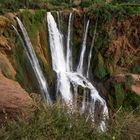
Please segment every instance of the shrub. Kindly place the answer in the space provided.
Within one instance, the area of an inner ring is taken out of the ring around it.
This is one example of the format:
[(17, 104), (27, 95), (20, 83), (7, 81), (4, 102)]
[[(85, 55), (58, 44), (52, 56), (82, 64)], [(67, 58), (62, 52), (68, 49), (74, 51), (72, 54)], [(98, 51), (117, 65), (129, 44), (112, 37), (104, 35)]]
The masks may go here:
[[(26, 120), (22, 120), (20, 119), (16, 121), (10, 122), (6, 125), (1, 128), (0, 129), (0, 138), (1, 140), (5, 139), (9, 140), (22, 139), (39, 140), (37, 139), (44, 140), (46, 139), (51, 140), (56, 139), (77, 140), (99, 140), (126, 139), (139, 139), (140, 135), (139, 131), (140, 127), (140, 118), (139, 113), (135, 114), (134, 111), (130, 112), (126, 112), (125, 110), (120, 109), (114, 114), (112, 114), (107, 126), (107, 131), (103, 133), (97, 131), (91, 122), (88, 118), (88, 116), (82, 116), (81, 117), (79, 113), (72, 113), (72, 114), (65, 108), (57, 104), (53, 106), (49, 106), (44, 104), (40, 105), (38, 105), (35, 111), (30, 117), (30, 119)], [(137, 108), (138, 112), (139, 108)]]

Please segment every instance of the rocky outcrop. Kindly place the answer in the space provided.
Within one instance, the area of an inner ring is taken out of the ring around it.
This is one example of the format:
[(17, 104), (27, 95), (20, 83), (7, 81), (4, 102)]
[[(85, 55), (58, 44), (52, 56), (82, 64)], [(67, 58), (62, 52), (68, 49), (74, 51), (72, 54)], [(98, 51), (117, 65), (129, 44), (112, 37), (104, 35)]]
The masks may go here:
[(130, 90), (134, 92), (139, 95), (140, 95), (140, 75), (139, 74), (135, 74), (130, 73), (126, 74), (119, 74), (111, 77), (106, 83), (107, 85), (110, 84), (108, 85), (112, 84), (115, 85), (117, 83), (121, 83), (125, 85), (125, 89)]
[(33, 103), (32, 100), (27, 93), (27, 92), (24, 91), (18, 83), (12, 80), (10, 80), (3, 76), (3, 75), (0, 71), (0, 124), (5, 122), (6, 121), (10, 119), (11, 120), (15, 119), (20, 116), (21, 117), (27, 117), (28, 113), (31, 111)]

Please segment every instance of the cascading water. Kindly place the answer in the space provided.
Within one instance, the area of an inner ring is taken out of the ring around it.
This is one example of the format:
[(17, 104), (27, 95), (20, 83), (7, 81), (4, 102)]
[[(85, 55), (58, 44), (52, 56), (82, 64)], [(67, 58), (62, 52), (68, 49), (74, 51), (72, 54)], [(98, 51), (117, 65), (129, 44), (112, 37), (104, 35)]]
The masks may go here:
[(86, 75), (88, 79), (89, 77), (89, 72), (91, 60), (93, 48), (94, 46), (95, 39), (97, 26), (97, 21), (99, 20), (96, 20), (94, 32), (92, 41), (90, 50), (88, 58), (88, 63), (87, 72)]
[[(77, 69), (77, 73), (81, 74), (82, 76), (83, 74), (83, 69), (84, 57), (86, 49), (87, 36), (88, 32), (89, 25), (89, 21), (88, 19), (87, 23), (85, 21), (86, 18), (84, 14), (84, 24), (85, 22), (86, 24), (84, 33), (84, 37), (83, 40), (81, 53), (79, 63)], [(84, 90), (83, 97), (82, 105), (81, 109), (81, 113), (85, 112), (86, 108), (86, 90)], [(77, 94), (76, 92), (76, 96), (78, 96)], [(76, 86), (75, 88), (77, 88)], [(75, 97), (77, 98), (79, 97)]]
[[(89, 19), (87, 23), (83, 41), (81, 53), (79, 62), (76, 73), (72, 71), (70, 63), (72, 63), (72, 58), (69, 56), (72, 56), (70, 49), (70, 36), (71, 18), (72, 14), (70, 14), (69, 19), (68, 29), (67, 44), (67, 50), (66, 61), (65, 59), (65, 55), (63, 50), (64, 46), (62, 42), (62, 35), (60, 32), (54, 19), (50, 12), (47, 13), (47, 18), (49, 34), (50, 45), (52, 61), (53, 66), (53, 70), (56, 71), (57, 75), (57, 83), (58, 87), (57, 88), (60, 92), (62, 96), (62, 97), (68, 106), (69, 103), (75, 107), (77, 107), (77, 102), (76, 98), (75, 101), (73, 100), (76, 96), (77, 99), (78, 89), (77, 91), (78, 86), (80, 86), (85, 89), (88, 89), (90, 92), (90, 102), (86, 101), (86, 91), (84, 90), (85, 95), (83, 101), (82, 109), (81, 109), (83, 112), (88, 110), (89, 113), (94, 123), (95, 119), (94, 115), (95, 113), (96, 102), (99, 102), (101, 107), (103, 108), (101, 113), (103, 114), (102, 119), (100, 122), (99, 126), (102, 131), (104, 131), (106, 127), (105, 125), (105, 121), (108, 117), (108, 108), (107, 108), (105, 100), (100, 96), (98, 92), (95, 88), (83, 75), (83, 66), (84, 56), (86, 48), (87, 32), (88, 34), (89, 21)], [(74, 94), (71, 89), (73, 86), (74, 90)], [(91, 57), (89, 60), (90, 61)], [(72, 87), (70, 86), (73, 85)]]
[(24, 48), (26, 52), (28, 58), (31, 64), (37, 78), (41, 92), (42, 92), (43, 96), (48, 102), (49, 103), (51, 103), (51, 101), (48, 90), (48, 86), (45, 78), (42, 71), (38, 61), (37, 57), (35, 53), (32, 45), (27, 32), (24, 26), (18, 17), (16, 17), (17, 22), (23, 35), (23, 39), (24, 38), (23, 40), (19, 33), (16, 29), (14, 26), (14, 28), (21, 41)]
[(79, 62), (77, 69), (77, 72), (81, 74), (83, 74), (83, 64), (84, 56), (86, 48), (87, 36), (89, 25), (89, 21), (88, 19), (85, 32), (83, 40), (82, 49)]
[(72, 96), (70, 88), (70, 83), (67, 77), (66, 72), (66, 66), (65, 55), (64, 55), (62, 36), (57, 27), (57, 25), (53, 17), (49, 11), (47, 14), (48, 27), (49, 33), (49, 35), (50, 45), (52, 61), (53, 69), (57, 74), (57, 80), (58, 84), (56, 84), (60, 87), (57, 87), (57, 90), (59, 90), (62, 96), (62, 100), (63, 98), (64, 100), (68, 106), (69, 103), (71, 106), (72, 102)]
[[(53, 17), (49, 11), (47, 14), (47, 16), (49, 35), (50, 45), (52, 61), (53, 69), (57, 74), (57, 93), (60, 92), (62, 97), (62, 98), (67, 105), (73, 109), (77, 109), (78, 107), (77, 101), (78, 93), (78, 88), (79, 86), (83, 88), (84, 89), (83, 94), (83, 99), (82, 104), (80, 108), (81, 113), (88, 112), (92, 119), (94, 123), (95, 121), (95, 113), (96, 103), (98, 102), (103, 109), (102, 110), (101, 114), (103, 114), (102, 118), (99, 124), (100, 129), (103, 131), (106, 129), (105, 121), (108, 117), (108, 108), (107, 108), (105, 100), (100, 96), (98, 92), (92, 84), (93, 83), (89, 82), (83, 74), (83, 67), (84, 57), (86, 49), (87, 36), (89, 24), (89, 19), (87, 23), (84, 34), (81, 53), (78, 66), (76, 71), (74, 72), (73, 73), (72, 62), (72, 53), (70, 44), (71, 38), (71, 29), (72, 13), (70, 13), (69, 18), (68, 26), (67, 43), (66, 41), (67, 46), (66, 57), (65, 57), (63, 40), (63, 36), (59, 30), (55, 21)], [(14, 26), (14, 28), (16, 31), (21, 41), (26, 52), (28, 58), (32, 66), (36, 76), (39, 83), (39, 85), (44, 97), (48, 100), (49, 103), (51, 103), (51, 100), (48, 92), (48, 88), (46, 80), (41, 70), (38, 60), (34, 51), (26, 30), (19, 18), (16, 18), (19, 26), (23, 35), (23, 39)], [(96, 22), (94, 34), (88, 59), (88, 63), (87, 76), (88, 76), (91, 58), (92, 51), (94, 44), (95, 36), (96, 32), (97, 22)], [(90, 99), (89, 101), (86, 99), (88, 94), (89, 94)]]
[(71, 12), (69, 16), (68, 29), (67, 42), (67, 48), (66, 61), (66, 67), (67, 71), (72, 71), (72, 54), (70, 46), (71, 36), (71, 22), (72, 18), (72, 14)]

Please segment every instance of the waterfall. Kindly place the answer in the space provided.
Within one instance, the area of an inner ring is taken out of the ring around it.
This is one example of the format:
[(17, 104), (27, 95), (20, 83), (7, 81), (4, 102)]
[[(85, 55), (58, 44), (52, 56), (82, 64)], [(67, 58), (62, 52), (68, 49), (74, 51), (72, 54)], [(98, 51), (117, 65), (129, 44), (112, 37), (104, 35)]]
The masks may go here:
[(68, 29), (67, 42), (67, 48), (66, 61), (66, 65), (67, 71), (72, 71), (72, 54), (70, 46), (71, 36), (71, 24), (72, 14), (71, 12), (69, 16)]
[(64, 49), (63, 45), (62, 36), (59, 30), (58, 29), (58, 28), (54, 19), (50, 12), (48, 12), (47, 15), (48, 26), (49, 34), (50, 45), (52, 61), (53, 69), (57, 74), (57, 80), (59, 87), (56, 88), (60, 91), (60, 92), (62, 96), (62, 98), (66, 103), (67, 104), (71, 104), (72, 102), (72, 96), (70, 88), (70, 83), (67, 77), (66, 72), (66, 64), (64, 52), (63, 47)]
[(16, 17), (17, 22), (19, 26), (23, 36), (23, 40), (22, 38), (18, 31), (17, 31), (15, 27), (14, 28), (21, 41), (22, 44), (26, 52), (28, 58), (31, 64), (35, 74), (38, 81), (41, 92), (42, 93), (44, 98), (49, 102), (47, 103), (51, 103), (51, 101), (48, 90), (48, 85), (46, 81), (40, 66), (36, 55), (35, 53), (29, 37), (27, 32), (24, 26), (18, 17)]
[(83, 74), (83, 64), (84, 56), (86, 48), (87, 35), (89, 26), (89, 21), (88, 19), (86, 26), (85, 32), (83, 40), (82, 49), (79, 62), (77, 69), (77, 72), (81, 74)]
[[(86, 23), (85, 25), (84, 27), (85, 31), (84, 32), (84, 36), (83, 40), (81, 53), (79, 63), (77, 68), (77, 72), (82, 75), (83, 75), (83, 69), (84, 57), (86, 49), (87, 36), (88, 32), (89, 25), (89, 21), (88, 19), (87, 24), (85, 21), (86, 19), (85, 14), (84, 16), (84, 23), (85, 23)], [(84, 90), (83, 101), (82, 102), (81, 113), (85, 112), (86, 108), (86, 90)]]
[[(106, 127), (105, 122), (108, 117), (108, 109), (105, 100), (101, 97), (96, 89), (92, 84), (91, 82), (87, 80), (87, 78), (83, 76), (83, 66), (84, 56), (86, 48), (87, 34), (88, 33), (89, 21), (87, 22), (83, 40), (81, 53), (79, 63), (77, 69), (78, 70), (74, 72), (70, 67), (70, 63), (72, 63), (71, 53), (72, 53), (70, 49), (70, 40), (71, 22), (71, 18), (72, 14), (70, 14), (69, 19), (68, 25), (67, 44), (67, 52), (66, 57), (65, 59), (64, 47), (62, 35), (59, 30), (53, 16), (52, 16), (50, 12), (47, 13), (47, 17), (49, 36), (50, 47), (52, 60), (53, 69), (57, 74), (57, 91), (60, 91), (62, 97), (67, 105), (71, 105), (77, 108), (77, 102), (78, 90), (77, 90), (79, 86), (83, 88), (84, 90), (84, 95), (82, 104), (83, 104), (81, 109), (79, 109), (83, 111), (82, 112), (88, 111), (94, 123), (95, 121), (95, 115), (94, 117), (96, 105), (95, 107), (96, 102), (99, 102), (101, 107), (103, 108), (101, 113), (102, 115), (102, 119), (100, 122), (99, 126), (100, 130), (105, 131)], [(86, 101), (86, 96), (87, 94), (86, 89), (90, 90), (89, 91), (90, 97), (90, 101)], [(73, 92), (71, 89), (73, 86)], [(91, 58), (90, 56), (89, 63)]]
[(88, 79), (89, 77), (89, 71), (90, 65), (92, 54), (93, 49), (95, 40), (96, 33), (97, 25), (97, 20), (96, 20), (94, 32), (92, 41), (89, 54), (88, 59), (88, 65), (87, 70), (87, 74), (86, 75)]

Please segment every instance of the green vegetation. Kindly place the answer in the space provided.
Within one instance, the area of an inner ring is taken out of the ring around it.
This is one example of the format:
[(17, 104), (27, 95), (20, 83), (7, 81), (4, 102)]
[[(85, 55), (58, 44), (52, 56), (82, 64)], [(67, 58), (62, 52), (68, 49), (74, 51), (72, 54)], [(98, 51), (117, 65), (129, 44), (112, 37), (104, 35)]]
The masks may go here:
[(36, 10), (33, 12), (32, 12), (28, 10), (24, 10), (24, 11), (19, 14), (19, 15), (23, 22), (26, 28), (32, 43), (35, 51), (39, 59), (40, 64), (42, 68), (42, 69), (46, 75), (49, 85), (52, 82), (53, 74), (51, 67), (51, 59), (48, 44), (48, 40), (47, 29), (45, 17), (46, 15), (46, 11), (44, 10)]
[(19, 15), (23, 22), (26, 27), (27, 30), (30, 38), (32, 42), (34, 47), (38, 46), (37, 45), (37, 33), (40, 29), (44, 23), (44, 20), (46, 12), (43, 10), (36, 10), (35, 13), (32, 13), (32, 12), (28, 10), (24, 10), (24, 11), (19, 14), (21, 15)]
[[(72, 7), (80, 7), (86, 9), (88, 18), (93, 21), (98, 18), (97, 35), (93, 52), (92, 65), (92, 72), (97, 79), (101, 80), (109, 76), (109, 78), (114, 74), (122, 72), (140, 73), (140, 66), (138, 62), (126, 67), (129, 62), (134, 60), (134, 53), (126, 58), (122, 56), (124, 50), (120, 50), (122, 54), (118, 55), (116, 59), (121, 59), (116, 62), (114, 57), (117, 52), (106, 54), (110, 51), (109, 48), (115, 33), (116, 37), (121, 31), (122, 35), (128, 37), (128, 34), (123, 30), (123, 26), (120, 26), (119, 32), (117, 28), (119, 24), (115, 25), (116, 22), (121, 23), (125, 19), (129, 19), (140, 14), (140, 9), (139, 0), (113, 0), (109, 4), (104, 1), (106, 0), (82, 0), (77, 4), (71, 0), (0, 0), (0, 13), (5, 15), (5, 12), (9, 12), (18, 11), (17, 14), (23, 22), (26, 27), (44, 73), (48, 80), (50, 86), (53, 82), (53, 73), (51, 70), (51, 62), (48, 44), (48, 39), (46, 21), (45, 17), (46, 11), (55, 10), (69, 9)], [(43, 140), (48, 139), (63, 139), (74, 140), (81, 139), (85, 140), (92, 139), (100, 140), (125, 139), (139, 139), (140, 137), (139, 131), (140, 127), (140, 116), (139, 111), (140, 101), (140, 97), (131, 91), (130, 89), (133, 82), (131, 77), (126, 77), (127, 81), (126, 83), (112, 83), (107, 92), (108, 104), (110, 108), (110, 119), (108, 123), (108, 130), (104, 133), (99, 133), (92, 124), (87, 115), (81, 117), (79, 113), (70, 114), (65, 107), (65, 109), (59, 105), (50, 106), (42, 105), (37, 106), (36, 111), (32, 114), (28, 120), (19, 120), (14, 122), (10, 122), (1, 128), (0, 129), (0, 139), (14, 140), (19, 139)], [(27, 80), (34, 76), (29, 63), (27, 63), (26, 57), (19, 41), (13, 33), (10, 36), (11, 31), (3, 32), (3, 35), (12, 40), (14, 40), (15, 46), (12, 57), (14, 58), (16, 71), (17, 71), (16, 80), (29, 92), (38, 91), (34, 82), (30, 83), (29, 81), (34, 81), (37, 79)], [(75, 61), (80, 50), (83, 31), (83, 27), (81, 22), (83, 19), (83, 14), (82, 16), (77, 12), (75, 15), (75, 23), (73, 30), (73, 49), (75, 46), (74, 55)], [(66, 33), (67, 31), (67, 25), (64, 20), (63, 27)], [(90, 36), (92, 39), (92, 26)], [(36, 9), (34, 10), (27, 10), (29, 9)], [(19, 9), (25, 9), (20, 11)]]
[(104, 77), (108, 74), (107, 71), (106, 66), (105, 66), (103, 58), (101, 54), (99, 52), (98, 57), (98, 59), (97, 66), (95, 70), (96, 77), (97, 75), (99, 78), (103, 78)]
[(0, 129), (0, 139), (3, 140), (14, 140), (19, 139), (19, 140), (23, 139), (30, 140), (46, 140), (44, 139), (53, 140), (57, 140), (61, 139), (70, 140), (112, 140), (125, 139), (130, 140), (139, 139), (140, 135), (139, 131), (140, 127), (140, 117), (138, 116), (139, 112), (139, 108), (135, 109), (137, 110), (131, 112), (127, 112), (122, 109), (118, 109), (116, 113), (112, 114), (107, 126), (107, 130), (105, 133), (101, 133), (95, 129), (95, 128), (88, 116), (80, 116), (80, 114), (75, 112), (76, 113), (71, 114), (70, 112), (68, 113), (67, 109), (62, 107), (58, 104), (53, 106), (47, 106), (44, 104), (42, 105), (38, 105), (37, 108), (28, 120), (19, 119), (16, 121), (10, 122), (1, 128)]
[(126, 87), (124, 86), (127, 86), (123, 84), (125, 83), (118, 83), (110, 85), (110, 87), (108, 93), (109, 93), (108, 98), (108, 102), (107, 100), (110, 109), (116, 111), (120, 108), (121, 108), (125, 111), (126, 111), (130, 112), (134, 110), (140, 106), (140, 96), (128, 89), (126, 91)]
[[(3, 13), (9, 11), (17, 11), (19, 9), (44, 9), (51, 10), (58, 9), (58, 10), (66, 8), (75, 7), (80, 7), (78, 6), (85, 8), (83, 7), (88, 7), (98, 5), (106, 5), (106, 0), (75, 0), (1, 0), (0, 3), (0, 13)], [(118, 4), (136, 4), (140, 4), (140, 1), (138, 0), (113, 0), (108, 3), (110, 3), (115, 5)]]
[[(135, 63), (130, 66), (128, 65), (135, 60), (135, 58), (133, 54), (127, 56), (125, 50), (118, 50), (122, 52), (117, 56), (117, 52), (113, 52), (109, 53), (110, 48), (109, 48), (113, 40), (114, 36), (121, 33), (120, 37), (121, 36), (126, 36), (126, 40), (127, 39), (131, 38), (128, 36), (129, 32), (122, 26), (126, 26), (124, 25), (118, 27), (118, 24), (119, 24), (125, 20), (132, 19), (130, 18), (136, 16), (140, 15), (140, 7), (138, 4), (137, 6), (118, 4), (114, 4), (110, 3), (112, 4), (106, 4), (98, 6), (93, 5), (88, 8), (87, 16), (92, 20), (90, 21), (95, 21), (98, 17), (97, 36), (96, 34), (95, 45), (97, 47), (94, 47), (93, 56), (94, 57), (92, 62), (93, 68), (92, 72), (100, 79), (104, 78), (106, 75), (110, 75), (110, 76), (117, 72), (118, 68), (118, 65), (123, 66), (129, 66), (128, 71), (134, 73), (139, 73), (140, 69), (139, 62)], [(119, 23), (117, 24), (112, 26), (113, 22)], [(115, 62), (115, 59), (119, 59), (118, 62)], [(119, 27), (121, 31), (119, 33)], [(98, 62), (98, 63), (95, 62), (99, 61)]]
[(140, 64), (139, 63), (135, 63), (137, 64), (133, 64), (130, 68), (130, 72), (131, 70), (133, 74), (134, 73), (140, 74)]
[(97, 18), (98, 16), (98, 23), (101, 27), (105, 27), (103, 26), (102, 25), (104, 24), (110, 21), (110, 23), (113, 19), (120, 20), (125, 19), (131, 16), (132, 15), (136, 15), (140, 14), (140, 5), (135, 6), (129, 5), (114, 4), (110, 3), (110, 4), (99, 5), (97, 6), (93, 5), (89, 7), (87, 15), (92, 19), (93, 18)]
[(114, 87), (115, 89), (116, 103), (116, 107), (119, 108), (123, 105), (123, 101), (124, 101), (125, 94), (122, 84), (119, 83), (114, 85), (116, 86)]

